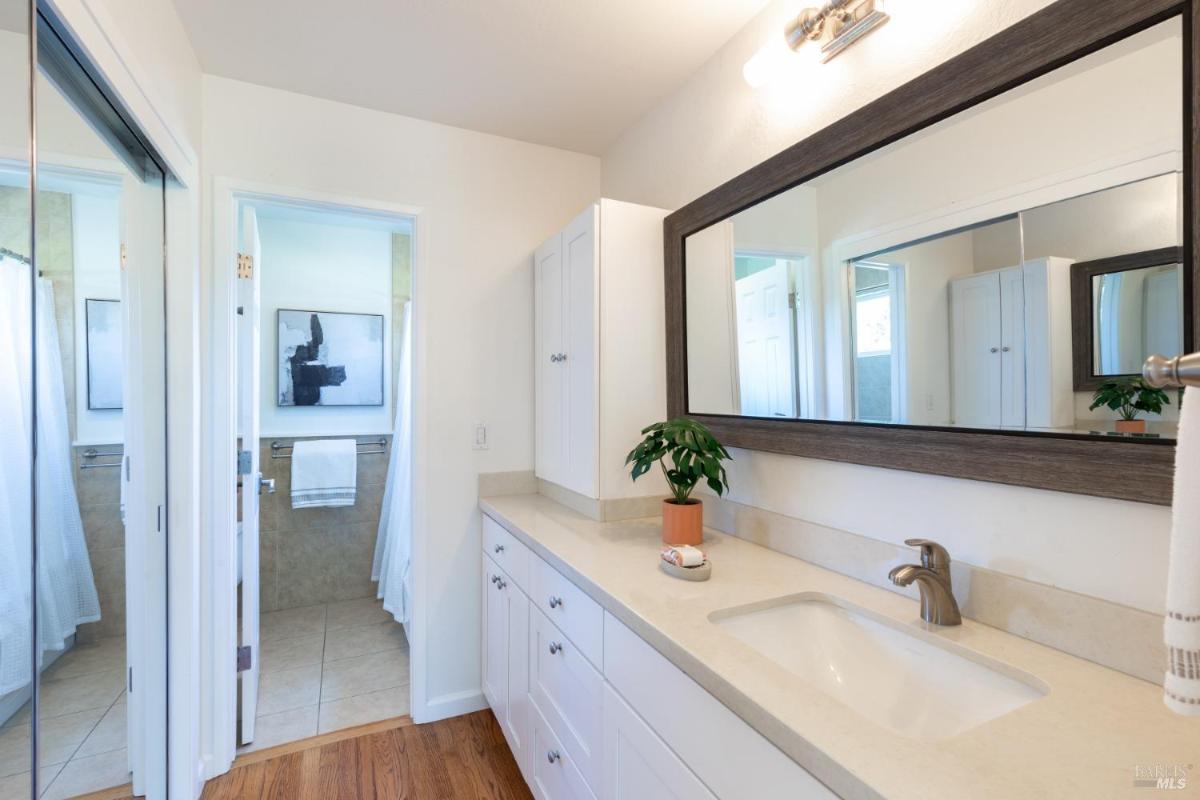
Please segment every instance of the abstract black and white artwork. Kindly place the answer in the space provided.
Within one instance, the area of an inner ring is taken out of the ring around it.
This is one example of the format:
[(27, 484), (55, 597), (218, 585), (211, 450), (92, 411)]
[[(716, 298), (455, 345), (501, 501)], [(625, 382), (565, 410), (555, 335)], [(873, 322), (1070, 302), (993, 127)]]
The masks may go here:
[(119, 410), (123, 407), (122, 384), (122, 320), (120, 300), (86, 299), (87, 402), (89, 410)]
[(384, 403), (384, 319), (382, 315), (278, 309), (278, 406), (378, 406)]

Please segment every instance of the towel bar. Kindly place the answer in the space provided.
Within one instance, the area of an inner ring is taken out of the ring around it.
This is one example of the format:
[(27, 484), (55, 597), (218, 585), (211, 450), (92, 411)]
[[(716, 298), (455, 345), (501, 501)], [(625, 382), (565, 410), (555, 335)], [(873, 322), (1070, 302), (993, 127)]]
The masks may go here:
[[(113, 468), (120, 467), (122, 463), (123, 452), (104, 452), (100, 451), (95, 448), (88, 448), (81, 453), (81, 457), (86, 463), (80, 463), (80, 469)], [(97, 462), (93, 463), (95, 459), (107, 456), (116, 457), (121, 460), (113, 462)]]
[[(356, 441), (357, 447), (369, 447), (373, 446), (378, 449), (366, 450), (359, 450), (357, 455), (364, 455), (387, 454), (387, 440), (384, 436), (379, 438), (366, 441)], [(271, 459), (288, 459), (292, 457), (291, 452), (283, 453), (284, 450), (291, 451), (295, 445), (288, 444), (278, 441), (273, 441), (271, 445), (272, 454)]]
[(1145, 382), (1155, 388), (1193, 386), (1200, 387), (1200, 352), (1197, 352), (1169, 359), (1159, 355), (1151, 355), (1144, 363), (1142, 373)]

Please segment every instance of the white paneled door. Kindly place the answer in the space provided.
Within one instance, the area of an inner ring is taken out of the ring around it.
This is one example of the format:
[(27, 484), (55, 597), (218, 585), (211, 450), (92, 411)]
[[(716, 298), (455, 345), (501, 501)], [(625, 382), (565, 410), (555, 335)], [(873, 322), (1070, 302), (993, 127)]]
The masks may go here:
[(790, 284), (788, 262), (783, 259), (775, 259), (774, 265), (736, 281), (736, 296), (740, 406), (742, 415), (765, 417), (796, 417), (796, 396), (794, 375), (793, 326), (789, 310)]

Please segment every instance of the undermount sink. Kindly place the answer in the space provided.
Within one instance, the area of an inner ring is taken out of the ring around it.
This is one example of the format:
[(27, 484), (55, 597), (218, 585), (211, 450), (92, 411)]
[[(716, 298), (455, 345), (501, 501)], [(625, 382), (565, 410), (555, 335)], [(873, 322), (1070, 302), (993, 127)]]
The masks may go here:
[(819, 690), (893, 732), (916, 738), (938, 739), (955, 736), (1045, 696), (1049, 690), (1036, 678), (919, 629), (910, 628), (829, 595), (805, 593), (711, 613), (711, 622)]

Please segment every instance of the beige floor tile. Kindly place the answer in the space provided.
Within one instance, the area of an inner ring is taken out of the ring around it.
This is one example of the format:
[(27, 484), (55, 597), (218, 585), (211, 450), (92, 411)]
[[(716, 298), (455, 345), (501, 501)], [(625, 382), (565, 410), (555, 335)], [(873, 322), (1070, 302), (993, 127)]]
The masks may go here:
[(326, 609), (323, 604), (263, 613), (260, 617), (260, 642), (309, 636), (324, 633), (326, 622)]
[(257, 709), (260, 716), (317, 704), (320, 699), (322, 668), (320, 663), (289, 670), (264, 673), (260, 675)]
[(31, 763), (30, 730), (29, 726), (18, 726), (9, 728), (0, 729), (0, 779), (30, 771)]
[(72, 758), (75, 759), (123, 749), (127, 746), (127, 699), (123, 695), (104, 715), (87, 736)]
[(326, 626), (327, 630), (331, 630), (377, 624), (388, 621), (393, 620), (392, 614), (383, 610), (381, 600), (369, 597), (353, 600), (343, 601), (329, 604)]
[(255, 721), (255, 738), (253, 742), (238, 749), (239, 753), (249, 752), (310, 737), (317, 735), (318, 705), (312, 705), (277, 713), (260, 716)]
[(407, 651), (389, 651), (325, 663), (321, 686), (321, 701), (325, 702), (396, 687), (409, 683), (409, 660)]
[[(105, 709), (90, 709), (63, 716), (45, 719), (40, 724), (39, 758), (45, 763), (54, 763), (65, 762), (70, 759), (104, 715)], [(120, 746), (124, 746), (124, 740)]]
[(119, 786), (129, 782), (130, 778), (127, 761), (127, 752), (123, 749), (118, 751), (82, 758), (73, 759), (65, 765), (54, 780), (50, 782), (42, 795), (43, 800), (67, 800), (78, 795)]
[(104, 672), (93, 673), (59, 680), (42, 680), (41, 685), (41, 696), (40, 717), (43, 722), (48, 719), (73, 713), (87, 709), (107, 708), (115, 701), (124, 688), (125, 670), (115, 670)]
[(408, 643), (405, 637), (403, 626), (393, 621), (370, 625), (330, 630), (326, 635), (324, 661), (335, 661), (374, 653), (408, 649)]
[(410, 687), (406, 685), (321, 703), (318, 731), (321, 734), (408, 714), (410, 710)]
[(103, 638), (92, 644), (78, 644), (55, 661), (43, 674), (43, 680), (58, 680), (93, 673), (125, 669), (126, 641), (124, 637)]
[[(30, 793), (29, 779), (30, 773), (27, 771), (16, 775), (0, 778), (0, 800), (28, 800)], [(39, 770), (39, 782), (43, 790), (57, 777), (64, 765), (60, 763), (43, 766)]]
[(263, 672), (285, 670), (313, 664), (320, 664), (322, 660), (325, 640), (325, 633), (287, 639), (274, 639), (260, 643), (261, 658), (259, 667)]

